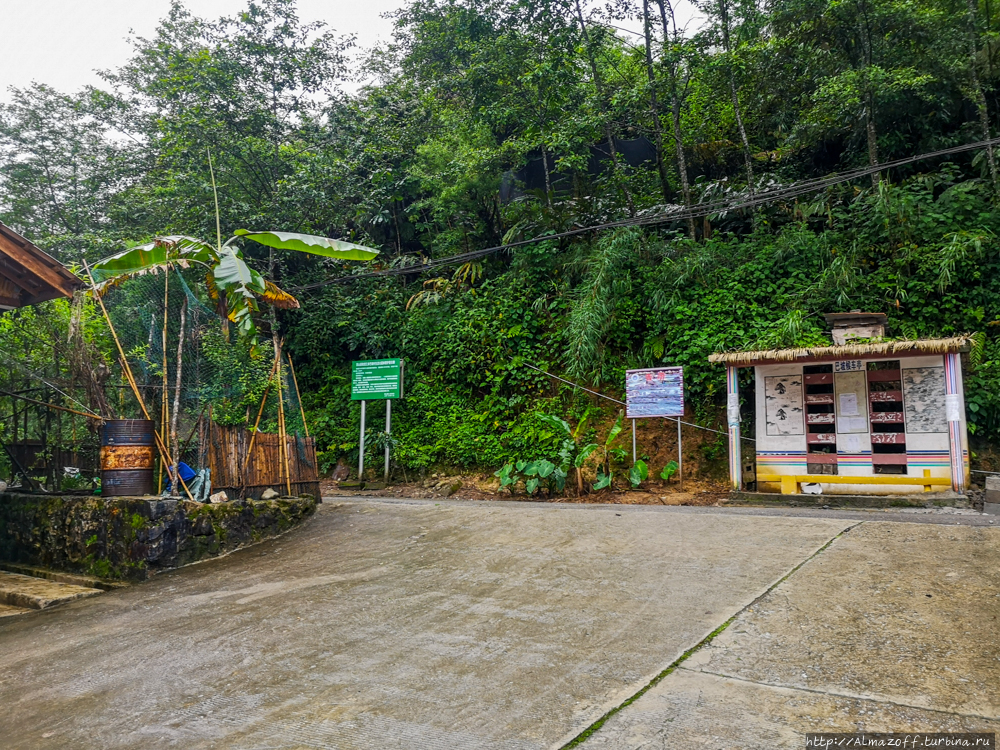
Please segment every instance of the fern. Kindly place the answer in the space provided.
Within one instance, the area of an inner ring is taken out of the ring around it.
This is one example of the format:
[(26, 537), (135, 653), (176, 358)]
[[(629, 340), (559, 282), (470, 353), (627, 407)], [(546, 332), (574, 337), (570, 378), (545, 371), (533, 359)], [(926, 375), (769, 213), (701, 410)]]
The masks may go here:
[(642, 233), (635, 229), (623, 229), (606, 236), (593, 246), (589, 255), (584, 261), (586, 270), (583, 281), (576, 291), (574, 305), (568, 319), (567, 332), (568, 345), (565, 354), (568, 372), (572, 377), (592, 376), (596, 380), (603, 363), (605, 341), (613, 326), (617, 301), (632, 293), (631, 275), (626, 270), (641, 247)]

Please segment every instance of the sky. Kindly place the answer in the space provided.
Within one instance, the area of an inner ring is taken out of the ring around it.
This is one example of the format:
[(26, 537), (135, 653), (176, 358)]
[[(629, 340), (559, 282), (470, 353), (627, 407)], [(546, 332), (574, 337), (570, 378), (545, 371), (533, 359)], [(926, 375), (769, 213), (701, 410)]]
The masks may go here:
[[(0, 68), (0, 101), (9, 101), (8, 86), (25, 87), (36, 81), (66, 92), (75, 92), (88, 85), (101, 85), (96, 70), (116, 68), (128, 60), (132, 49), (128, 41), (129, 34), (150, 37), (170, 7), (170, 0), (0, 0), (0, 15), (3, 19), (5, 48)], [(404, 0), (298, 0), (298, 15), (303, 22), (322, 21), (339, 34), (355, 33), (359, 48), (366, 49), (391, 38), (392, 22), (381, 15), (404, 5)], [(246, 0), (189, 0), (184, 4), (197, 16), (213, 19), (233, 15), (246, 6)], [(678, 9), (679, 20), (692, 18), (694, 11), (688, 2)]]

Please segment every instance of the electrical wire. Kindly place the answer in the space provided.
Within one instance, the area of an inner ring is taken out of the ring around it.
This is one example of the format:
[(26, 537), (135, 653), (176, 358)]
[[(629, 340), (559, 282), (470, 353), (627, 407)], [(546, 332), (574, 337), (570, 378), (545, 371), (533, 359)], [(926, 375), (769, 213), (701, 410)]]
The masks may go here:
[(419, 264), (338, 277), (295, 287), (290, 287), (290, 291), (305, 291), (329, 285), (347, 283), (360, 279), (420, 273), (440, 267), (460, 264), (502, 251), (523, 246), (606, 230), (634, 226), (652, 226), (749, 208), (822, 190), (834, 185), (925, 160), (1000, 145), (1000, 137), (952, 147), (892, 161), (831, 176), (798, 182), (753, 194), (748, 198), (742, 195), (723, 200), (691, 206), (675, 206), (647, 215), (555, 233), (544, 234), (528, 239), (460, 254)]
[[(526, 362), (522, 362), (521, 364), (562, 382), (604, 399), (608, 400), (620, 405), (626, 405), (625, 402), (610, 397), (558, 376), (554, 375)], [(722, 435), (728, 435), (728, 433), (691, 423), (686, 422), (675, 417), (662, 417), (690, 427)], [(757, 442), (752, 438), (741, 436), (741, 440), (746, 440), (752, 442)]]
[(75, 403), (85, 410), (90, 411), (86, 405), (71, 396), (44, 378), (10, 357), (6, 352), (0, 351), (0, 356), (8, 363), (20, 369), (30, 377), (34, 378), (42, 382), (49, 388), (55, 391), (71, 401)]

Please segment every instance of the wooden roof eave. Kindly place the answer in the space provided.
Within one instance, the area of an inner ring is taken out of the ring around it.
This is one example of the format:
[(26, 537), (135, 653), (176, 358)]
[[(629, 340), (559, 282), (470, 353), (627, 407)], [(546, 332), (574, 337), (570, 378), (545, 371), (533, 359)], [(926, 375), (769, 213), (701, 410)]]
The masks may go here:
[[(83, 283), (58, 261), (0, 222), (0, 276), (6, 283), (0, 298), (0, 307), (21, 307), (60, 297), (72, 297), (74, 291), (82, 287)], [(20, 290), (16, 297), (11, 295), (14, 291), (11, 286)]]

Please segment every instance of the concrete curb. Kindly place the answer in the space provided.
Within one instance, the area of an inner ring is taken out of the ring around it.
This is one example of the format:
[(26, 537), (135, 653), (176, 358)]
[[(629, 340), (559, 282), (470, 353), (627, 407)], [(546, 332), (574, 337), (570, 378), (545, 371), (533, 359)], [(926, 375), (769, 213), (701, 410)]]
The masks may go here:
[(101, 594), (102, 590), (76, 585), (56, 582), (15, 573), (0, 571), (0, 603), (18, 607), (33, 609), (45, 609), (65, 602)]

